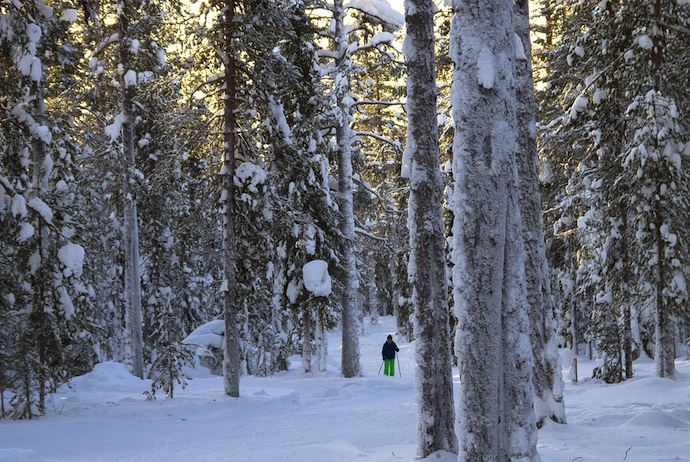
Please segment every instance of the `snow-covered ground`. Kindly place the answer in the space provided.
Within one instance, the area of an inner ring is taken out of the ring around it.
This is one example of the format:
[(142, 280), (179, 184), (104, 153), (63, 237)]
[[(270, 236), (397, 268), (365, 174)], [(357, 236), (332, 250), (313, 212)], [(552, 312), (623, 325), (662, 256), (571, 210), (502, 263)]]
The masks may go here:
[[(390, 378), (376, 375), (381, 363), (380, 350), (387, 333), (394, 333), (394, 319), (385, 317), (375, 326), (368, 325), (361, 343), (363, 378), (345, 379), (338, 377), (340, 340), (338, 331), (329, 335), (329, 372), (315, 378), (302, 375), (298, 357), (292, 363), (291, 370), (269, 378), (243, 377), (240, 399), (225, 397), (220, 377), (197, 377), (172, 400), (147, 401), (143, 394), (149, 383), (132, 377), (117, 363), (100, 364), (92, 373), (75, 379), (48, 402), (49, 414), (35, 421), (0, 421), (0, 461), (102, 462), (129, 461), (163, 462), (348, 461), (413, 461), (415, 456), (416, 401), (413, 384), (413, 345), (398, 340), (402, 377)], [(679, 381), (653, 378), (653, 364), (648, 360), (636, 363), (636, 378), (622, 385), (607, 385), (589, 380), (566, 385), (567, 425), (550, 424), (540, 432), (539, 450), (544, 462), (615, 462), (690, 461), (690, 361), (678, 361)], [(580, 361), (580, 377), (587, 377), (595, 363)], [(438, 460), (451, 461), (455, 458), (448, 454)]]

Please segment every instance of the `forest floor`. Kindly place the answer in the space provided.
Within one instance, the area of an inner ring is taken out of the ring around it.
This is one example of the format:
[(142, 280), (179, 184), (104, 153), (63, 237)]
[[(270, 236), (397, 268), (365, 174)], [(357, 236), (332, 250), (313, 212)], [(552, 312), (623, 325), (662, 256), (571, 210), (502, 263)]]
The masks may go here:
[[(150, 382), (131, 377), (120, 363), (103, 363), (90, 373), (72, 380), (50, 399), (48, 415), (33, 421), (0, 421), (0, 461), (7, 462), (131, 462), (248, 462), (413, 461), (415, 457), (416, 398), (413, 384), (414, 346), (398, 340), (402, 377), (378, 377), (381, 347), (387, 333), (395, 333), (394, 318), (384, 317), (378, 325), (366, 325), (366, 333), (361, 340), (363, 378), (347, 379), (339, 378), (340, 332), (330, 332), (328, 372), (312, 378), (301, 373), (299, 358), (293, 360), (290, 370), (269, 378), (243, 377), (240, 399), (225, 397), (221, 378), (198, 372), (185, 391), (181, 389), (173, 400), (161, 399), (147, 401), (143, 394)], [(678, 381), (653, 378), (653, 363), (647, 359), (635, 364), (635, 378), (621, 385), (608, 385), (587, 378), (574, 385), (566, 380), (567, 425), (549, 424), (539, 434), (539, 451), (544, 462), (635, 462), (690, 461), (690, 361), (678, 361)], [(580, 360), (580, 378), (588, 377), (596, 363)], [(450, 453), (431, 458), (447, 462), (457, 459)], [(455, 387), (461, 386), (456, 374)]]

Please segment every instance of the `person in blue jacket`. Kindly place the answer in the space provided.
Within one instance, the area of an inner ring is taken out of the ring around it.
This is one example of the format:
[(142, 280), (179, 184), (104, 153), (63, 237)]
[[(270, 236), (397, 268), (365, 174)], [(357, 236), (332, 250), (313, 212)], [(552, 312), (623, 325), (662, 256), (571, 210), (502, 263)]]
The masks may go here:
[(382, 355), (384, 363), (384, 376), (395, 376), (395, 360), (396, 352), (400, 351), (395, 343), (392, 338), (392, 335), (388, 335), (386, 341), (383, 345), (382, 350)]

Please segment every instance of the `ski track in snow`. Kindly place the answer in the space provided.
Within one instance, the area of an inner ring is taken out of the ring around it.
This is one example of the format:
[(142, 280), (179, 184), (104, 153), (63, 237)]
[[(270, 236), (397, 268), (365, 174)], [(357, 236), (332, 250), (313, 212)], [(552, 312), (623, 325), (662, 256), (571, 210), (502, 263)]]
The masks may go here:
[[(266, 378), (242, 377), (240, 399), (225, 397), (221, 378), (198, 373), (185, 390), (176, 391), (176, 399), (148, 401), (142, 396), (150, 382), (117, 374), (117, 363), (107, 363), (99, 373), (77, 379), (48, 400), (48, 415), (33, 421), (0, 421), (0, 462), (122, 462), (164, 462), (383, 461), (415, 461), (416, 398), (413, 382), (414, 345), (395, 338), (401, 350), (402, 377), (390, 378), (379, 376), (380, 350), (387, 334), (396, 331), (392, 317), (382, 317), (378, 325), (367, 324), (361, 344), (363, 378), (347, 379), (339, 378), (340, 332), (329, 332), (328, 372), (314, 377), (302, 375), (299, 358), (293, 358), (290, 371)], [(568, 425), (549, 424), (539, 433), (539, 452), (544, 462), (604, 462), (621, 461), (632, 462), (690, 461), (690, 361), (677, 361), (679, 380), (673, 381), (653, 377), (654, 363), (648, 360), (636, 362), (636, 377), (623, 385), (608, 385), (584, 378), (579, 384), (566, 383), (565, 397)], [(596, 362), (580, 359), (580, 377), (588, 377)], [(444, 462), (456, 461), (455, 455), (445, 454), (428, 458)], [(460, 384), (456, 373), (454, 379), (456, 390)]]

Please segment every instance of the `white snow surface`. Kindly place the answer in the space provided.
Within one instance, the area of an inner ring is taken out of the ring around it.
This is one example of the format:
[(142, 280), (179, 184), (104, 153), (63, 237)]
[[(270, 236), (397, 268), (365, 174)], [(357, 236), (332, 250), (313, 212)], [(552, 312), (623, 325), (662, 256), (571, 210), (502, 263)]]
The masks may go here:
[[(222, 377), (199, 374), (185, 390), (176, 390), (175, 399), (147, 401), (142, 393), (150, 388), (150, 381), (133, 377), (121, 363), (101, 362), (91, 373), (73, 379), (47, 400), (47, 415), (32, 421), (0, 421), (0, 462), (113, 462), (132, 461), (165, 462), (353, 462), (411, 461), (415, 459), (417, 407), (413, 382), (414, 346), (396, 336), (393, 317), (381, 317), (377, 325), (366, 325), (367, 332), (361, 339), (362, 377), (347, 380), (338, 376), (340, 353), (328, 357), (328, 372), (311, 376), (302, 373), (299, 357), (292, 357), (290, 370), (268, 378), (242, 377), (240, 399), (224, 396)], [(635, 462), (690, 461), (690, 361), (677, 360), (678, 380), (654, 378), (654, 362), (646, 358), (635, 362), (635, 378), (623, 384), (607, 385), (587, 378), (597, 363), (580, 356), (578, 385), (566, 380), (565, 395), (568, 425), (549, 423), (539, 432), (539, 451), (543, 462), (605, 462), (618, 461)], [(390, 332), (400, 348), (401, 377), (378, 377), (381, 346)], [(339, 352), (341, 332), (328, 332), (329, 352)], [(429, 457), (429, 461), (456, 462), (456, 455), (442, 454)], [(454, 369), (455, 397), (462, 385)]]
[(322, 260), (314, 260), (307, 263), (303, 266), (303, 278), (305, 288), (315, 296), (321, 296), (326, 297), (330, 295), (332, 291), (332, 282), (328, 270), (328, 263)]

